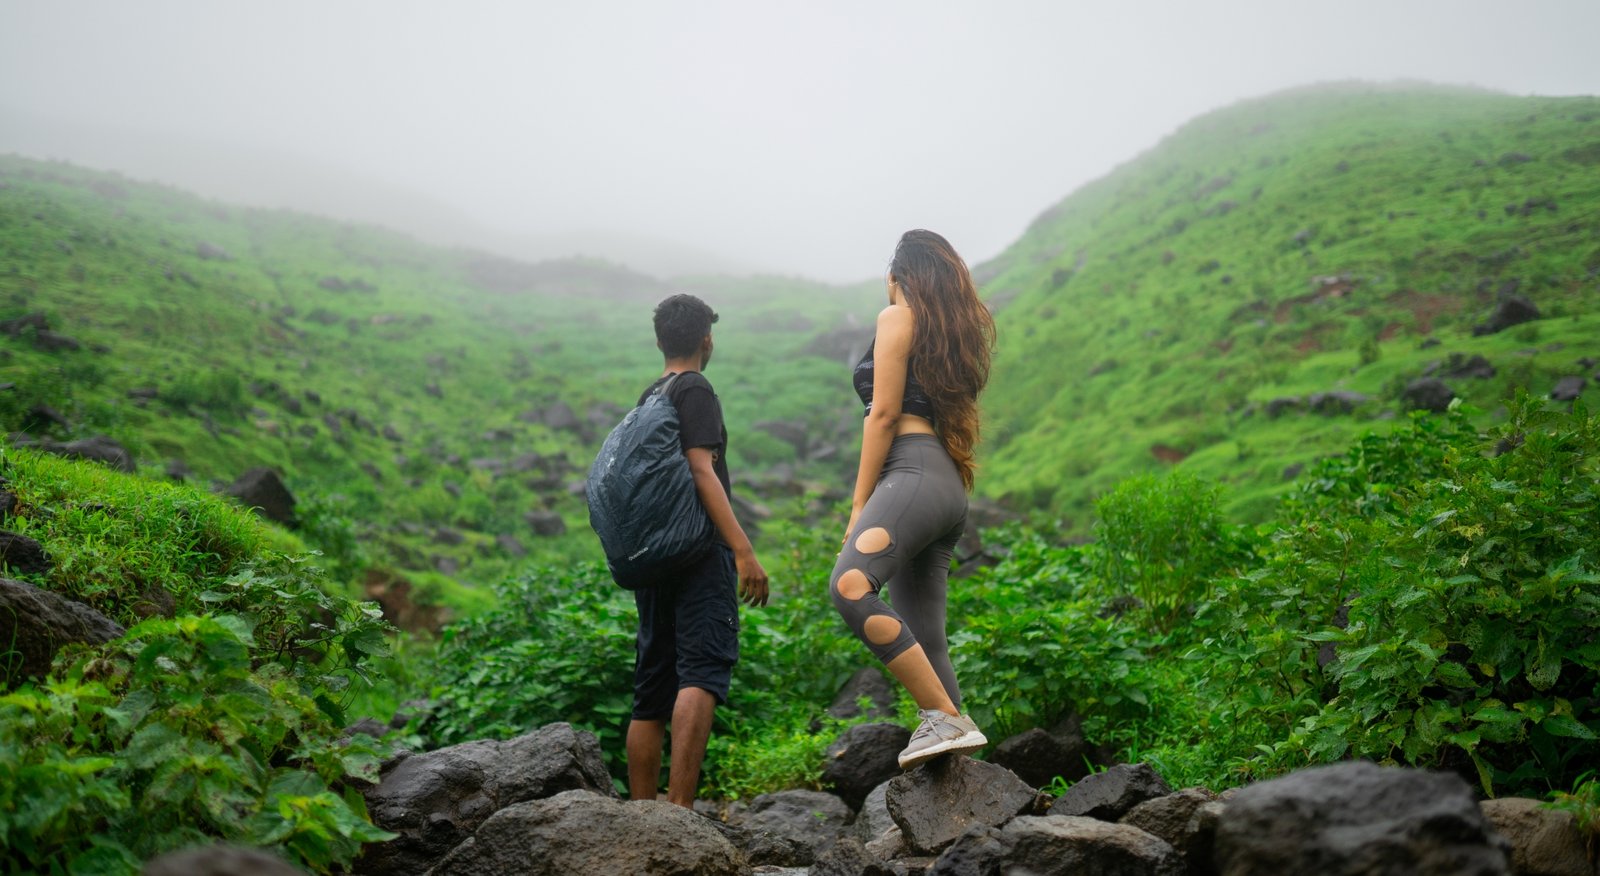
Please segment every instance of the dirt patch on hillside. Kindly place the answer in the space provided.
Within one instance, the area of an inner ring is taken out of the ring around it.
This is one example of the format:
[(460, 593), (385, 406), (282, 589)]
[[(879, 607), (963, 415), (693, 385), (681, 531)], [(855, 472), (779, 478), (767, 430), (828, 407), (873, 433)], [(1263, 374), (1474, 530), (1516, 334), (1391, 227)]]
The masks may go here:
[(1387, 303), (1410, 312), (1413, 318), (1416, 332), (1422, 334), (1431, 333), (1434, 329), (1436, 321), (1443, 317), (1453, 316), (1461, 311), (1465, 303), (1460, 297), (1437, 293), (1427, 293), (1406, 289), (1388, 296)]

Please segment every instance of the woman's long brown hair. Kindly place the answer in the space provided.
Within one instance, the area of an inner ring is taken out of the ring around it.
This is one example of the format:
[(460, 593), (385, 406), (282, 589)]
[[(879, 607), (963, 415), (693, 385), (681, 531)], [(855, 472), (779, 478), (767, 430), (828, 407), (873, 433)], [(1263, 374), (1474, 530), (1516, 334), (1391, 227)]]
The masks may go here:
[(890, 276), (900, 286), (916, 317), (909, 366), (933, 403), (938, 432), (968, 491), (973, 487), (976, 464), (974, 458), (980, 430), (977, 400), (988, 380), (996, 330), (991, 313), (981, 301), (967, 265), (940, 234), (919, 229), (906, 232), (897, 245), (890, 267)]

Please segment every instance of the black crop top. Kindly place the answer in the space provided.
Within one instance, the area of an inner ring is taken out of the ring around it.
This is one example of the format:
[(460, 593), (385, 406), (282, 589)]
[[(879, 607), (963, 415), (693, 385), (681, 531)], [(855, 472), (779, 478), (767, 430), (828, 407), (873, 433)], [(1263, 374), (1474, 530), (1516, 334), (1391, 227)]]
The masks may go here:
[[(901, 412), (921, 416), (931, 423), (935, 422), (934, 406), (913, 371), (908, 368)], [(875, 366), (874, 354), (875, 340), (869, 347), (862, 359), (855, 366), (853, 372), (853, 382), (858, 395), (865, 406), (865, 414), (871, 411), (874, 386)]]

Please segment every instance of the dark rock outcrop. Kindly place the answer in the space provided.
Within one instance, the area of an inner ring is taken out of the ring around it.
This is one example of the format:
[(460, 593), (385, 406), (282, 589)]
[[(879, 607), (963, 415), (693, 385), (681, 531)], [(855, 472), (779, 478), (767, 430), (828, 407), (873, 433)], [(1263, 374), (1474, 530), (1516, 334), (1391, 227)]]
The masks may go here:
[(1455, 395), (1454, 391), (1440, 379), (1432, 377), (1423, 377), (1409, 382), (1401, 393), (1401, 399), (1408, 408), (1438, 413), (1447, 410)]
[(106, 436), (95, 436), (88, 438), (65, 442), (45, 441), (30, 445), (34, 449), (72, 459), (99, 462), (119, 471), (133, 473), (136, 469), (132, 454), (119, 443)]
[(1140, 804), (1120, 819), (1119, 823), (1136, 827), (1163, 840), (1175, 849), (1190, 876), (1209, 876), (1215, 872), (1212, 862), (1216, 825), (1224, 806), (1216, 802), (1216, 796), (1204, 788), (1188, 788), (1173, 794), (1153, 799)]
[(1164, 841), (1134, 827), (1081, 817), (1051, 815), (1018, 817), (1001, 827), (978, 827), (966, 833), (938, 859), (928, 873), (932, 876), (987, 876), (1004, 873), (1026, 873), (1032, 876), (1073, 876), (1090, 873), (1100, 876), (1185, 876), (1185, 870), (1175, 850)]
[(575, 790), (616, 796), (595, 736), (559, 722), (507, 741), (482, 740), (399, 758), (384, 765), (379, 784), (364, 791), (371, 819), (377, 826), (401, 834), (395, 841), (365, 847), (355, 872), (371, 874), (422, 873), (475, 832), (490, 816), (511, 805)]
[(1002, 741), (988, 757), (988, 761), (1009, 769), (1034, 788), (1044, 787), (1058, 776), (1074, 783), (1088, 774), (1088, 767), (1085, 761), (1088, 749), (1074, 719), (1053, 730), (1033, 728)]
[(294, 512), (296, 501), (276, 471), (270, 468), (261, 467), (247, 471), (225, 489), (224, 493), (239, 500), (243, 505), (254, 510), (264, 518), (286, 525), (294, 523), (295, 517)]
[(842, 799), (832, 794), (806, 790), (788, 790), (757, 796), (734, 823), (737, 827), (765, 831), (782, 840), (793, 841), (805, 848), (811, 854), (804, 863), (810, 863), (817, 855), (831, 847), (847, 830), (852, 813)]
[(1510, 293), (1502, 296), (1487, 321), (1473, 327), (1473, 335), (1479, 336), (1497, 333), (1518, 324), (1536, 320), (1542, 318), (1539, 309), (1526, 297), (1520, 294)]
[(864, 698), (867, 702), (866, 715), (876, 718), (894, 718), (896, 714), (895, 706), (896, 698), (894, 687), (878, 668), (869, 666), (857, 670), (843, 685), (826, 711), (831, 716), (842, 719), (854, 718), (863, 713), (859, 701)]
[(1490, 361), (1481, 354), (1475, 354), (1470, 357), (1464, 357), (1457, 353), (1453, 353), (1441, 367), (1442, 376), (1455, 379), (1489, 379), (1494, 377), (1497, 371)]
[(30, 537), (8, 531), (0, 531), (0, 566), (14, 573), (29, 575), (43, 574), (49, 571), (53, 563), (41, 543)]
[[(475, 835), (453, 850), (430, 873), (434, 876), (565, 876), (578, 873), (600, 876), (739, 876), (750, 871), (743, 855), (708, 819), (664, 801), (623, 801), (581, 790), (570, 790), (547, 799), (520, 802), (501, 809), (484, 822)], [(399, 870), (385, 872), (423, 872)]]
[(898, 754), (909, 743), (910, 731), (895, 723), (871, 723), (851, 727), (826, 749), (822, 780), (825, 786), (831, 787), (852, 810), (859, 810), (868, 794), (900, 773)]
[(547, 537), (559, 536), (566, 532), (566, 526), (564, 520), (559, 514), (549, 511), (529, 511), (524, 516), (525, 520), (536, 535)]
[(1223, 876), (1264, 873), (1316, 873), (1331, 876), (1447, 876), (1500, 876), (1507, 873), (1508, 844), (1495, 833), (1478, 807), (1467, 784), (1455, 775), (1377, 766), (1368, 762), (1352, 762), (1305, 770), (1246, 788), (1230, 799), (1217, 829), (1215, 860)]
[(0, 679), (39, 678), (45, 675), (57, 650), (63, 645), (74, 642), (101, 644), (123, 635), (124, 629), (98, 612), (82, 604), (22, 582), (0, 577), (0, 642), (6, 643), (6, 653), (0, 657)]
[(1322, 415), (1335, 415), (1352, 413), (1356, 407), (1369, 401), (1369, 396), (1358, 392), (1343, 390), (1335, 390), (1311, 394), (1306, 400), (1311, 412)]
[(302, 870), (263, 850), (218, 844), (167, 853), (146, 863), (141, 871), (141, 876), (302, 876)]
[(1099, 773), (1090, 774), (1075, 784), (1051, 805), (1050, 815), (1082, 816), (1115, 822), (1140, 804), (1173, 793), (1165, 780), (1146, 764), (1135, 764), (1119, 764)]
[(1581, 376), (1567, 376), (1560, 379), (1550, 393), (1550, 399), (1556, 401), (1571, 401), (1577, 399), (1581, 394), (1586, 385), (1586, 379)]
[(1593, 876), (1598, 870), (1589, 863), (1584, 834), (1579, 830), (1572, 813), (1546, 808), (1539, 801), (1526, 798), (1499, 798), (1480, 802), (1480, 808), (1497, 833), (1508, 841), (1511, 847), (1511, 872), (1517, 876)]
[(908, 771), (890, 781), (885, 797), (886, 804), (910, 851), (915, 854), (937, 854), (954, 842), (962, 833), (975, 825), (998, 825), (1033, 808), (1036, 796), (1034, 789), (1005, 768), (962, 756), (943, 756)]

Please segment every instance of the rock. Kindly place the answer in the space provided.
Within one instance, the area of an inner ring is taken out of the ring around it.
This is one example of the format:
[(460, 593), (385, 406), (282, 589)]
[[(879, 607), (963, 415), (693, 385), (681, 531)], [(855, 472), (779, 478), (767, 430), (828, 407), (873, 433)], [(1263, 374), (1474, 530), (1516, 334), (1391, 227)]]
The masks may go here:
[(1264, 873), (1316, 873), (1328, 876), (1387, 874), (1414, 876), (1492, 876), (1507, 873), (1508, 844), (1495, 833), (1479, 809), (1467, 784), (1456, 775), (1397, 768), (1381, 768), (1369, 762), (1350, 762), (1305, 770), (1245, 788), (1230, 800), (1218, 826), (1214, 859), (1222, 876)]
[(1308, 397), (1307, 404), (1313, 413), (1324, 415), (1349, 414), (1358, 406), (1370, 400), (1367, 395), (1358, 392), (1343, 390), (1334, 390), (1325, 392), (1314, 393)]
[(258, 849), (220, 844), (216, 844), (167, 853), (146, 863), (140, 872), (142, 876), (302, 876), (303, 871), (268, 852)]
[(296, 501), (285, 485), (277, 472), (270, 468), (263, 467), (250, 470), (241, 475), (223, 492), (237, 499), (245, 506), (254, 510), (264, 518), (285, 525), (293, 525)]
[(547, 799), (521, 802), (499, 810), (478, 828), (476, 834), (449, 853), (431, 872), (431, 876), (564, 876), (581, 873), (587, 876), (639, 876), (691, 874), (698, 876), (739, 876), (749, 871), (742, 854), (704, 817), (665, 801), (622, 801), (574, 789)]
[(11, 518), (15, 511), (18, 505), (17, 497), (13, 493), (4, 490), (0, 490), (0, 523), (5, 522)]
[(70, 430), (72, 424), (64, 415), (49, 405), (41, 404), (35, 404), (25, 413), (22, 425), (23, 431), (29, 433), (37, 433), (53, 428), (65, 430)]
[(822, 781), (825, 787), (831, 787), (852, 810), (859, 810), (868, 794), (900, 773), (898, 754), (909, 742), (911, 732), (896, 723), (871, 723), (851, 727), (826, 749)]
[(828, 715), (842, 719), (850, 719), (863, 714), (859, 701), (865, 698), (867, 702), (866, 715), (875, 718), (896, 718), (896, 695), (894, 687), (879, 668), (869, 666), (858, 669), (843, 685), (826, 711)]
[(459, 546), (465, 542), (465, 535), (458, 530), (445, 526), (439, 526), (433, 531), (432, 538), (433, 543), (450, 546)]
[(1499, 835), (1509, 841), (1511, 848), (1511, 872), (1520, 876), (1594, 876), (1596, 870), (1589, 864), (1584, 834), (1577, 828), (1573, 813), (1545, 808), (1539, 801), (1525, 798), (1500, 798), (1480, 802), (1479, 807)]
[(515, 537), (508, 534), (501, 534), (496, 537), (496, 543), (501, 552), (518, 559), (527, 555), (527, 548)]
[(40, 542), (27, 536), (8, 531), (0, 531), (0, 565), (17, 574), (34, 575), (42, 575), (50, 570), (52, 561)]
[(1410, 381), (1402, 391), (1401, 400), (1408, 408), (1438, 413), (1446, 411), (1455, 396), (1454, 391), (1440, 379), (1432, 377), (1424, 377)]
[[(809, 847), (795, 839), (779, 837), (767, 831), (752, 827), (743, 827), (727, 824), (707, 814), (707, 821), (741, 851), (752, 866), (780, 867), (804, 867), (816, 857)], [(696, 801), (696, 811), (700, 811), (701, 801)]]
[(764, 432), (776, 439), (792, 447), (797, 458), (804, 459), (809, 445), (809, 434), (805, 425), (799, 422), (786, 420), (769, 420), (755, 423), (754, 428)]
[(199, 241), (196, 246), (196, 255), (203, 260), (218, 260), (225, 261), (230, 259), (228, 252), (222, 247), (206, 241)]
[(348, 738), (359, 734), (363, 734), (374, 739), (381, 739), (390, 729), (389, 725), (368, 716), (343, 729), (342, 736)]
[(987, 876), (1004, 873), (1037, 876), (1076, 876), (1089, 873), (1098, 876), (1186, 876), (1177, 852), (1161, 839), (1129, 825), (1113, 824), (1085, 817), (1051, 815), (1018, 817), (1002, 827), (975, 828), (967, 833), (939, 857), (928, 873), (932, 876)]
[(852, 813), (843, 800), (832, 794), (806, 790), (788, 790), (758, 796), (752, 801), (748, 810), (740, 815), (735, 823), (738, 827), (765, 831), (783, 840), (794, 840), (807, 850), (811, 856), (804, 863), (810, 863), (816, 855), (831, 847), (846, 831)]
[(37, 349), (47, 353), (68, 352), (80, 350), (83, 345), (76, 339), (47, 330), (38, 330), (34, 336), (34, 343)]
[(831, 848), (819, 855), (808, 871), (808, 876), (894, 876), (896, 871), (868, 852), (860, 841), (852, 837), (844, 837)]
[(563, 431), (577, 430), (580, 426), (580, 422), (575, 412), (566, 402), (557, 400), (542, 412), (541, 418), (544, 425), (552, 430)]
[(1447, 362), (1442, 365), (1442, 376), (1459, 379), (1467, 378), (1480, 379), (1489, 379), (1494, 377), (1497, 372), (1494, 366), (1482, 354), (1475, 354), (1469, 358), (1463, 357), (1458, 353), (1452, 353)]
[(1190, 788), (1141, 803), (1120, 819), (1119, 823), (1133, 826), (1161, 839), (1174, 848), (1191, 876), (1214, 873), (1211, 860), (1217, 820), (1223, 808), (1220, 804), (1202, 814), (1202, 808), (1216, 800), (1216, 796), (1204, 788)]
[(881, 838), (892, 830), (898, 834), (898, 828), (887, 808), (886, 795), (889, 782), (885, 781), (867, 794), (858, 810), (852, 826), (854, 835), (866, 844)]
[(529, 511), (523, 517), (536, 535), (547, 537), (563, 535), (566, 531), (566, 526), (562, 517), (558, 513), (547, 511)]
[(375, 874), (422, 873), (474, 833), (491, 815), (514, 804), (554, 796), (566, 790), (616, 797), (595, 736), (559, 722), (507, 741), (479, 740), (386, 762), (378, 785), (364, 790), (372, 823), (401, 835), (387, 843), (365, 846), (354, 872)]
[(1050, 815), (1084, 816), (1109, 821), (1116, 821), (1140, 804), (1153, 799), (1171, 794), (1173, 789), (1147, 764), (1119, 764), (1099, 773), (1090, 774), (1075, 784), (1051, 805)]
[(1085, 759), (1087, 748), (1074, 719), (1052, 732), (1041, 728), (1033, 728), (1002, 741), (988, 758), (989, 762), (1002, 766), (1010, 770), (1031, 786), (1038, 788), (1050, 784), (1057, 775), (1073, 783), (1089, 773)]
[(1300, 409), (1304, 402), (1300, 397), (1281, 397), (1269, 400), (1264, 406), (1264, 412), (1269, 419), (1275, 419), (1284, 413), (1292, 410), (1296, 411)]
[(1479, 336), (1497, 333), (1515, 325), (1539, 319), (1541, 315), (1537, 308), (1527, 297), (1513, 293), (1502, 296), (1495, 309), (1487, 321), (1474, 327), (1473, 334)]
[(1577, 399), (1586, 385), (1586, 379), (1581, 376), (1567, 376), (1560, 379), (1550, 393), (1550, 399), (1556, 401), (1571, 401)]
[(136, 472), (136, 468), (132, 454), (119, 443), (106, 436), (95, 436), (89, 438), (66, 442), (45, 442), (38, 445), (38, 449), (63, 457), (104, 463), (114, 469), (128, 473)]
[(382, 436), (387, 440), (392, 442), (399, 443), (403, 441), (403, 437), (399, 431), (391, 424), (386, 424), (382, 430)]
[(435, 398), (443, 398), (442, 387), (436, 382), (430, 382), (424, 385), (424, 392), (428, 395)]
[(962, 756), (943, 756), (908, 771), (890, 781), (885, 797), (886, 804), (908, 847), (914, 854), (938, 854), (973, 825), (998, 825), (1032, 808), (1035, 800), (1035, 791), (1014, 774), (1002, 767)]
[(48, 318), (43, 312), (33, 312), (5, 320), (0, 320), (0, 333), (15, 337), (20, 336), (30, 329), (37, 331), (48, 331), (50, 326)]
[[(47, 673), (54, 655), (61, 646), (75, 642), (101, 644), (121, 636), (125, 631), (122, 627), (85, 605), (22, 582), (0, 577), (0, 642), (6, 643), (6, 652), (0, 655), (0, 679), (41, 678)], [(15, 565), (5, 553), (5, 539), (12, 533), (0, 533), (0, 560), (16, 569)]]

